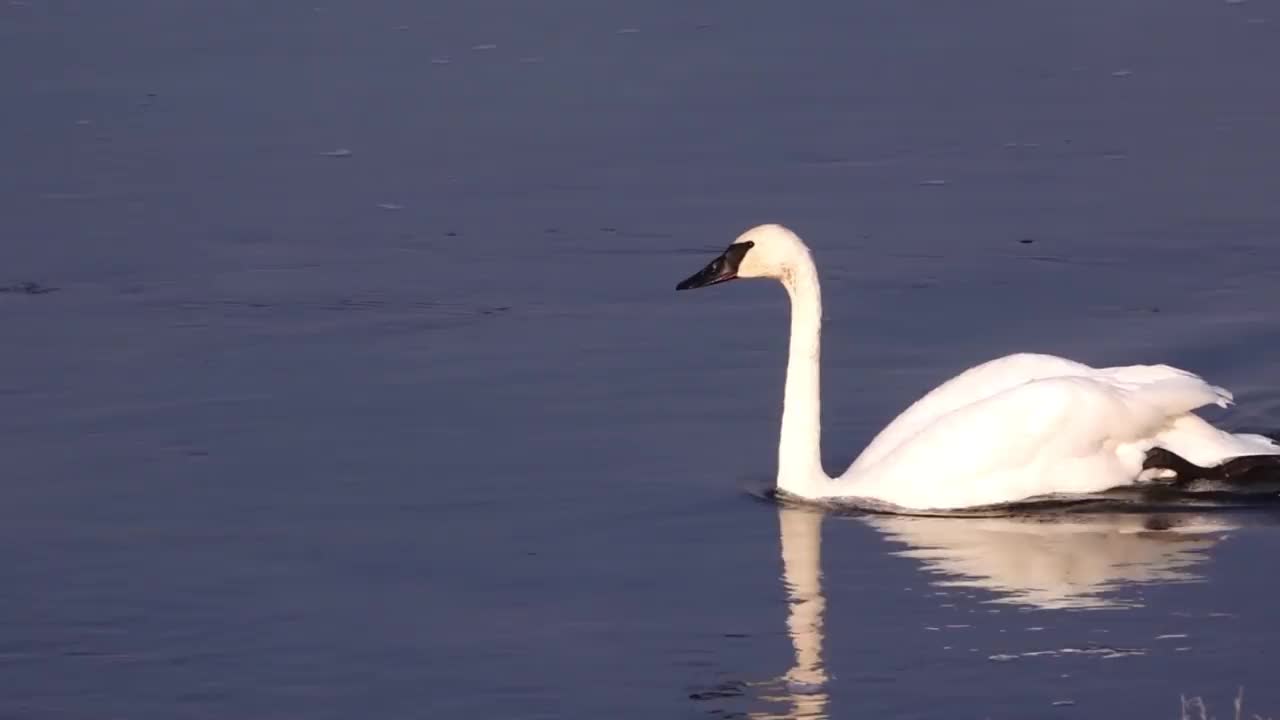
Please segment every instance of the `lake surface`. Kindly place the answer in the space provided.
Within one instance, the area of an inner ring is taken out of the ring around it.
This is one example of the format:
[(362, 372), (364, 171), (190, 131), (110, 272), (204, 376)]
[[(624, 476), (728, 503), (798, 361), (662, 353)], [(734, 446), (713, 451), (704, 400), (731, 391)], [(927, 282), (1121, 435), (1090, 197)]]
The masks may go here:
[(758, 500), (773, 473), (785, 349), (786, 295), (764, 282), (676, 294), (672, 288), (753, 223), (784, 222), (812, 244), (825, 285), (824, 444), (835, 471), (915, 397), (970, 364), (1018, 349), (1062, 353), (1090, 363), (1174, 362), (1235, 390), (1240, 407), (1211, 416), (1231, 427), (1280, 428), (1280, 201), (1280, 12), (1274, 2), (1197, 0), (1042, 3), (671, 1), (227, 2), (15, 0), (0, 5), (0, 441), (5, 497), (0, 506), (0, 716), (17, 718), (1178, 717), (1180, 695), (1203, 695), (1220, 718), (1243, 685), (1246, 711), (1280, 715), (1274, 672), (1279, 528), (1272, 513), (1199, 513), (1169, 521), (1132, 515), (976, 520), (827, 516)]

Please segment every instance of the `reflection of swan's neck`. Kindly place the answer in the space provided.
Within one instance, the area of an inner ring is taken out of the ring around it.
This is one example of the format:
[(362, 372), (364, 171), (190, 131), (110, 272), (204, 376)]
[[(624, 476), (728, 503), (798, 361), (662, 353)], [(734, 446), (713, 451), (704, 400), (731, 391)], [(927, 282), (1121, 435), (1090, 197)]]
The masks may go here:
[(787, 676), (788, 681), (801, 684), (809, 693), (820, 690), (827, 680), (822, 658), (824, 599), (821, 587), (821, 528), (823, 518), (821, 514), (803, 510), (783, 508), (779, 513), (781, 546), (785, 581), (790, 602), (787, 623), (795, 655), (795, 664)]
[(791, 299), (791, 331), (779, 452), (777, 484), (780, 489), (802, 497), (813, 497), (821, 494), (818, 488), (829, 480), (822, 467), (820, 456), (820, 351), (822, 316), (821, 293), (816, 269), (807, 251), (785, 273), (781, 280)]

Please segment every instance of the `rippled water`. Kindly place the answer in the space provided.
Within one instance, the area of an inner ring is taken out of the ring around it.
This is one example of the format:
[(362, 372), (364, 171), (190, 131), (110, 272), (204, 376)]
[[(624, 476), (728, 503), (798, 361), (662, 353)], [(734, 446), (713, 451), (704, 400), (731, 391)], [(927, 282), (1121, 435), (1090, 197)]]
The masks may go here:
[[(1035, 514), (1021, 517), (954, 518), (871, 515), (833, 518), (813, 509), (785, 505), (777, 507), (785, 611), (778, 613), (793, 647), (790, 665), (767, 678), (745, 678), (720, 670), (722, 679), (689, 695), (713, 716), (837, 717), (848, 711), (934, 715), (957, 700), (991, 715), (1048, 716), (1081, 705), (1108, 716), (1177, 716), (1178, 694), (1204, 686), (1254, 682), (1264, 699), (1270, 691), (1261, 673), (1248, 668), (1247, 653), (1265, 653), (1269, 635), (1259, 614), (1267, 602), (1221, 597), (1236, 585), (1222, 568), (1233, 554), (1251, 555), (1274, 540), (1276, 518), (1273, 513), (1152, 514), (1148, 513)], [(871, 569), (833, 563), (830, 548), (835, 540), (875, 550)], [(1161, 688), (1173, 692), (1173, 711), (1161, 712)], [(1237, 693), (1218, 693), (1221, 707), (1229, 708)], [(884, 557), (910, 559), (910, 563), (885, 562)], [(725, 634), (745, 645), (748, 637)]]
[(26, 2), (0, 4), (0, 331), (0, 448), (6, 492), (0, 523), (0, 715), (28, 718), (315, 717), (1177, 717), (1179, 694), (1203, 695), (1220, 718), (1243, 685), (1246, 711), (1280, 715), (1269, 659), (1279, 634), (1269, 569), (1280, 539), (1270, 510), (968, 519), (825, 514), (760, 501), (748, 490), (772, 475), (785, 346), (786, 298), (777, 288), (746, 282), (679, 296), (671, 288), (751, 223), (792, 224), (815, 248), (827, 302), (823, 397), (830, 470), (845, 464), (896, 411), (960, 368), (1014, 349), (1059, 352), (1093, 363), (1172, 361), (1236, 391), (1239, 408), (1212, 416), (1231, 427), (1280, 428), (1277, 307), (1280, 251), (1274, 68), (1280, 67), (1280, 20), (1268, 2), (1089, 2), (1064, 5), (810, 2), (349, 2)]

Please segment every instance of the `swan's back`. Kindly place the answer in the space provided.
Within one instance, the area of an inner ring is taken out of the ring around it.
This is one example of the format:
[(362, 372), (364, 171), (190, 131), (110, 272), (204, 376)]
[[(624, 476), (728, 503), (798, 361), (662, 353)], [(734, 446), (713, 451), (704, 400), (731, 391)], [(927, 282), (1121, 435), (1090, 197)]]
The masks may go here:
[(875, 464), (942, 416), (1027, 382), (1051, 377), (1087, 375), (1096, 371), (1089, 366), (1056, 356), (1028, 353), (1019, 353), (998, 358), (973, 367), (935, 388), (910, 406), (881, 431), (858, 457), (850, 468), (850, 472), (867, 468)]
[(956, 508), (999, 504), (1047, 495), (1095, 493), (1134, 481), (1141, 471), (1146, 452), (1159, 442), (1159, 433), (1174, 420), (1206, 404), (1225, 403), (1224, 392), (1187, 372), (1153, 369), (1136, 373), (1151, 382), (1118, 382), (1105, 370), (1035, 379), (1008, 388), (936, 416), (873, 463), (856, 465), (826, 488), (832, 496), (865, 496), (906, 508)]

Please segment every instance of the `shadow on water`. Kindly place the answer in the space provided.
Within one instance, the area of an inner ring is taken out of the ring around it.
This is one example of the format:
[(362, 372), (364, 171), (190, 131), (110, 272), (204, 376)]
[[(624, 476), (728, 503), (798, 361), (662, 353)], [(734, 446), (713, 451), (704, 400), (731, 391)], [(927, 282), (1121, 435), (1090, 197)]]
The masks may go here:
[[(756, 682), (727, 681), (691, 694), (690, 699), (710, 706), (706, 712), (720, 718), (794, 719), (831, 717), (828, 671), (823, 656), (826, 601), (822, 587), (822, 524), (828, 518), (851, 519), (868, 525), (893, 546), (890, 554), (917, 562), (924, 578), (937, 588), (967, 588), (991, 595), (985, 602), (1041, 610), (1128, 610), (1143, 604), (1123, 591), (1144, 586), (1200, 581), (1210, 552), (1232, 531), (1248, 526), (1280, 525), (1280, 500), (1275, 496), (1233, 496), (1229, 493), (1113, 492), (1086, 498), (1052, 498), (956, 513), (925, 515), (896, 514), (845, 504), (812, 504), (784, 496), (762, 483), (752, 483), (747, 491), (752, 498), (775, 505), (778, 514), (782, 580), (787, 599), (786, 628), (793, 650), (790, 669), (777, 678)], [(1112, 658), (1141, 652), (1092, 644), (1054, 652)]]
[(925, 510), (905, 509), (873, 501), (835, 499), (815, 501), (798, 498), (778, 490), (771, 481), (753, 480), (742, 482), (742, 489), (748, 496), (762, 502), (817, 509), (836, 515), (863, 516), (872, 515), (929, 518), (1020, 518), (1031, 521), (1052, 523), (1067, 516), (1095, 514), (1146, 514), (1156, 516), (1155, 527), (1164, 522), (1163, 515), (1196, 512), (1227, 512), (1256, 514), (1261, 523), (1273, 515), (1280, 524), (1280, 484), (1243, 491), (1233, 488), (1184, 489), (1163, 485), (1117, 488), (1100, 493), (1037, 497), (1022, 501), (952, 510)]

